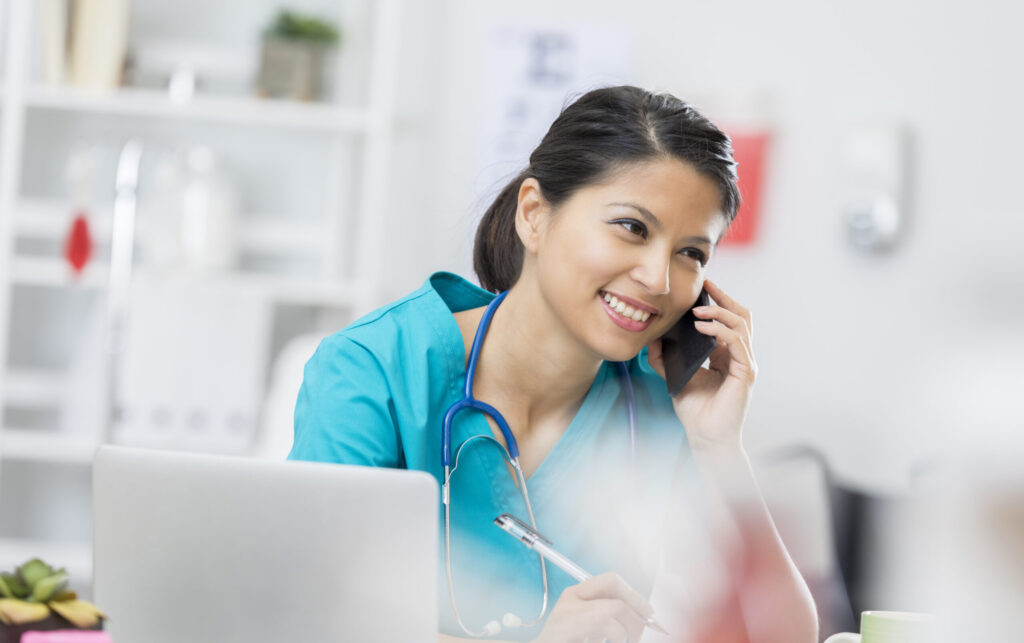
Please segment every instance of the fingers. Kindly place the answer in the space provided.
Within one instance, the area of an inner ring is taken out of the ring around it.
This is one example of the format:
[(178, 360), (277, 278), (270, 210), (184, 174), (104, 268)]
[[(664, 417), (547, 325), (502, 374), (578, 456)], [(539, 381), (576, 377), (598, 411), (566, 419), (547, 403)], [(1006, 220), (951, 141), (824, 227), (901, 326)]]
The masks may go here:
[(750, 311), (737, 302), (727, 294), (715, 283), (712, 280), (705, 278), (704, 283), (704, 288), (716, 303), (721, 307), (743, 318), (746, 322), (748, 329), (752, 337), (752, 315)]
[(700, 306), (693, 309), (694, 315), (704, 320), (717, 320), (729, 328), (745, 336), (749, 337), (750, 331), (747, 320), (738, 314), (722, 307), (716, 306)]
[(591, 612), (598, 621), (590, 624), (613, 636), (608, 636), (609, 640), (623, 640), (638, 641), (646, 625), (646, 618), (653, 613), (653, 609), (645, 598), (634, 590), (617, 574), (610, 572), (596, 576), (576, 586), (576, 597), (589, 602), (595, 609)]
[(628, 585), (619, 575), (612, 572), (608, 572), (593, 577), (575, 586), (574, 590), (577, 597), (584, 600), (593, 600), (605, 598), (618, 599), (629, 605), (631, 609), (645, 619), (653, 613), (653, 609), (647, 600)]
[(623, 601), (618, 599), (599, 599), (588, 602), (590, 616), (587, 625), (588, 638), (593, 636), (602, 637), (610, 641), (639, 641), (647, 622)]
[(733, 373), (752, 383), (756, 376), (756, 367), (747, 344), (738, 332), (721, 323), (710, 321), (698, 320), (694, 326), (702, 333), (715, 337), (718, 343), (727, 347), (730, 359), (729, 369), (731, 373), (735, 363), (740, 369)]
[(646, 619), (654, 611), (645, 598), (636, 592), (618, 574), (606, 573), (591, 578), (564, 591), (555, 606), (538, 640), (546, 642), (573, 640), (627, 642), (639, 642), (646, 626)]
[[(757, 367), (753, 357), (752, 344), (752, 324), (750, 311), (736, 302), (712, 281), (705, 279), (705, 288), (719, 305), (701, 306), (693, 308), (694, 315), (701, 319), (694, 326), (703, 333), (715, 337), (719, 344), (726, 346), (728, 356), (740, 369), (734, 372), (752, 382), (756, 377)], [(731, 372), (734, 367), (731, 362), (728, 367)]]

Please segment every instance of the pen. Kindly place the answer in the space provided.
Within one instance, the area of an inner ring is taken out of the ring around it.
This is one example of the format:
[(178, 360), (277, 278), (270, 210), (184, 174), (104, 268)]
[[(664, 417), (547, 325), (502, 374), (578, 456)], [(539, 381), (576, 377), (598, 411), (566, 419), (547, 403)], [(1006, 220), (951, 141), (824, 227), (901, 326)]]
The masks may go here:
[[(504, 513), (493, 520), (495, 524), (546, 559), (557, 566), (579, 582), (587, 581), (592, 576), (575, 563), (553, 548), (551, 542), (546, 539), (521, 520), (508, 513)], [(646, 625), (658, 632), (665, 634), (669, 633), (650, 615), (646, 620)]]

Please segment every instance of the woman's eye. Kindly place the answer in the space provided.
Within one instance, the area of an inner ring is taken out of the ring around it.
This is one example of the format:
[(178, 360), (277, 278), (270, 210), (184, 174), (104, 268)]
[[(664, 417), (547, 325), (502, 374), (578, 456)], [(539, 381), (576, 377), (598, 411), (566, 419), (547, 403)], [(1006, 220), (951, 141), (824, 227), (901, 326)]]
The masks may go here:
[(627, 219), (623, 220), (620, 220), (616, 222), (630, 232), (645, 239), (647, 238), (647, 230), (646, 226), (638, 221), (631, 219)]
[(680, 252), (689, 256), (698, 261), (701, 265), (705, 265), (707, 256), (704, 252), (696, 248), (687, 248), (680, 251)]

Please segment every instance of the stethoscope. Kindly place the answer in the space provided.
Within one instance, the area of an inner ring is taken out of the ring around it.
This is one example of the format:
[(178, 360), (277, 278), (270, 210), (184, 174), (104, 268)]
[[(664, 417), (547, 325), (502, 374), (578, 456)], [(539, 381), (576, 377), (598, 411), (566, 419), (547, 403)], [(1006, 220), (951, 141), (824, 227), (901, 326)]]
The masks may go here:
[[(527, 489), (525, 477), (519, 462), (519, 452), (516, 440), (505, 419), (497, 409), (473, 397), (473, 385), (481, 348), (494, 313), (509, 292), (505, 290), (489, 304), (478, 326), (471, 349), (465, 380), (464, 397), (451, 405), (444, 416), (442, 431), (442, 460), (444, 471), (444, 481), (442, 485), (442, 500), (444, 507), (444, 533), (445, 563), (449, 597), (455, 617), (461, 629), (471, 637), (492, 636), (500, 632), (502, 626), (495, 620), (488, 622), (482, 631), (473, 631), (465, 625), (460, 615), (455, 597), (452, 573), (450, 535), (451, 498), (450, 493), (451, 477), (457, 468), (460, 454), (467, 444), (476, 439), (489, 440), (499, 447), (503, 456), (515, 472), (527, 511), (530, 524), (536, 532), (537, 527)], [(454, 467), (451, 461), (451, 428), (454, 417), (464, 409), (475, 409), (489, 416), (496, 422), (506, 441), (507, 449), (491, 435), (477, 435), (466, 439), (456, 450)], [(637, 414), (632, 382), (626, 362), (616, 362), (619, 375), (626, 397), (629, 421), (631, 460), (635, 462), (637, 443)], [(535, 621), (525, 622), (513, 614), (506, 614), (501, 621), (506, 627), (533, 626), (541, 622), (547, 610), (549, 597), (548, 581), (544, 558), (538, 555), (542, 577), (543, 597), (540, 611)]]

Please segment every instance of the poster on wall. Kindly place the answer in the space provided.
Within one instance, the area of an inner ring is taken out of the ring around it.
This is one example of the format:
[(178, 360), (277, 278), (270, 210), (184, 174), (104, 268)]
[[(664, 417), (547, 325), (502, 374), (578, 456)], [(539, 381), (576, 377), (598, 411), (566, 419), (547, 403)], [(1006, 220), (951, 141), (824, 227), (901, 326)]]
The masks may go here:
[(633, 76), (631, 60), (631, 35), (624, 29), (609, 25), (564, 25), (516, 22), (494, 24), (488, 43), (486, 72), (480, 84), (481, 93), (477, 190), (482, 202), (488, 205), (501, 188), (528, 164), (529, 156), (565, 105), (583, 93), (596, 87), (628, 83)]

